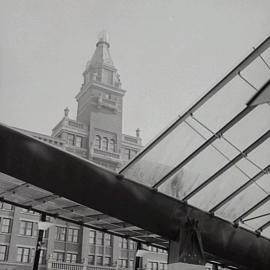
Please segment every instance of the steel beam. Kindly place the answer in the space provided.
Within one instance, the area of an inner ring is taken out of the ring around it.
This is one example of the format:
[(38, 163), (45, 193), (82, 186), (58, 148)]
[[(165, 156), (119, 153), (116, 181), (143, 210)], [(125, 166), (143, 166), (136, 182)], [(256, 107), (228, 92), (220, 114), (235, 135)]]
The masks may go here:
[(83, 159), (27, 136), (7, 127), (0, 125), (0, 172), (6, 174), (53, 193), (131, 224), (170, 240), (176, 239), (180, 228), (185, 224), (188, 218), (199, 221), (199, 227), (202, 237), (204, 249), (207, 253), (221, 260), (228, 261), (232, 264), (243, 269), (255, 269), (266, 270), (270, 269), (270, 259), (268, 255), (270, 248), (270, 241), (240, 227), (236, 228), (231, 223), (163, 194), (141, 184), (129, 180), (115, 173), (110, 172)]

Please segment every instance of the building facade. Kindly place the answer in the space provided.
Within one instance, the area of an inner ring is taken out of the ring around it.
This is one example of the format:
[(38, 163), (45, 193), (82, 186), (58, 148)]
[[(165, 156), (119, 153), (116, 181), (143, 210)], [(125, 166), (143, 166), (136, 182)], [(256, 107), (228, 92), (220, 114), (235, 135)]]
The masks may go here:
[[(134, 136), (123, 134), (122, 129), (123, 99), (126, 91), (122, 87), (119, 74), (113, 63), (109, 49), (110, 45), (106, 34), (104, 31), (99, 37), (94, 54), (83, 72), (83, 83), (76, 97), (78, 105), (76, 119), (70, 119), (69, 114), (69, 109), (65, 108), (63, 117), (53, 129), (51, 136), (24, 130), (19, 130), (36, 138), (91, 161), (111, 170), (116, 171), (128, 161), (134, 157), (142, 147), (142, 142), (139, 128)], [(44, 234), (44, 240), (41, 246), (40, 269), (54, 269), (77, 270), (96, 269), (94, 270), (133, 269), (135, 261), (136, 243), (131, 240), (124, 239), (52, 218), (47, 219), (55, 225), (46, 230)], [(15, 269), (30, 270), (33, 266), (33, 260), (37, 241), (39, 214), (0, 202), (0, 270), (11, 270)], [(167, 253), (152, 247), (147, 247), (149, 256), (144, 260), (144, 268), (151, 270), (166, 270)]]

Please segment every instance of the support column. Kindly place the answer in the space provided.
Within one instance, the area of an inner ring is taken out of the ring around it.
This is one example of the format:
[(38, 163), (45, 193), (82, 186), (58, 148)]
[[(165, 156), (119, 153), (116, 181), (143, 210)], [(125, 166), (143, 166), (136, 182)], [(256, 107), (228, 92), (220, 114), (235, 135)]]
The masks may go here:
[(203, 249), (202, 245), (201, 236), (198, 229), (198, 222), (194, 220), (188, 220), (186, 224), (180, 227), (179, 233), (177, 239), (173, 241), (170, 241), (168, 259), (168, 270), (201, 270), (205, 269), (205, 258)]
[[(44, 231), (45, 230), (39, 229), (37, 242), (34, 261), (33, 268), (33, 270), (38, 270), (40, 254), (41, 252), (42, 240), (43, 242), (43, 235)], [(42, 212), (40, 220), (41, 222), (45, 222), (46, 220), (46, 215), (43, 213)]]
[(143, 252), (142, 245), (141, 243), (137, 243), (137, 249), (135, 261), (135, 270), (142, 270), (143, 268)]

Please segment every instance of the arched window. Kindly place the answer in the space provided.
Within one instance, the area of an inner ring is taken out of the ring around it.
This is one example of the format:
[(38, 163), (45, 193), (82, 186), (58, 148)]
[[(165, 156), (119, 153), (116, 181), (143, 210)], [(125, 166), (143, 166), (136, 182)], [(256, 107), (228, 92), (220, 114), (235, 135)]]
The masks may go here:
[(104, 137), (102, 140), (102, 150), (107, 151), (108, 151), (108, 144), (109, 142), (107, 137)]
[(95, 140), (95, 148), (96, 148), (100, 149), (101, 147), (101, 137), (98, 135), (96, 135)]
[(116, 151), (116, 143), (114, 139), (111, 139), (110, 142), (109, 147), (109, 151), (114, 152)]

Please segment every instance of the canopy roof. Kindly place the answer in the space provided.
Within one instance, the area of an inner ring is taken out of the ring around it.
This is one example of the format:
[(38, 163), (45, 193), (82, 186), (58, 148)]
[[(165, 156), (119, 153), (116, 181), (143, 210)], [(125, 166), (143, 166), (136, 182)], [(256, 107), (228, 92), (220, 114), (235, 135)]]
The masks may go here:
[(168, 241), (163, 239), (159, 236), (127, 223), (98, 211), (66, 198), (20, 180), (3, 173), (0, 173), (0, 201), (7, 202), (17, 206), (30, 209), (39, 212), (44, 213), (55, 218), (59, 218), (69, 222), (106, 232), (122, 237), (131, 237), (139, 241), (147, 243), (158, 244), (160, 247), (165, 248)]
[(120, 172), (128, 178), (154, 188), (168, 195), (229, 221), (270, 238), (270, 105), (270, 89), (269, 85), (270, 75), (270, 38), (268, 38), (222, 80), (218, 83), (188, 110), (181, 115), (159, 136), (154, 140)]
[(270, 129), (269, 85), (270, 71), (270, 36), (234, 69), (230, 72), (196, 103), (185, 112), (117, 174), (105, 170), (87, 161), (4, 126), (0, 125), (0, 200), (48, 214), (72, 222), (118, 235), (166, 248), (169, 240), (173, 240), (181, 225), (190, 217), (198, 220), (204, 245), (208, 259), (223, 261), (249, 268), (250, 265), (262, 269), (269, 269), (270, 229)]

